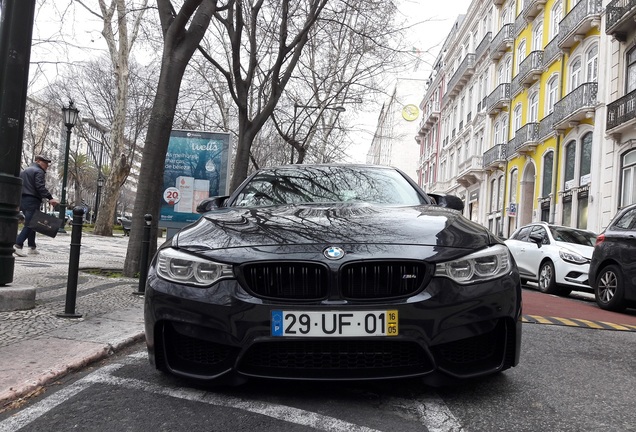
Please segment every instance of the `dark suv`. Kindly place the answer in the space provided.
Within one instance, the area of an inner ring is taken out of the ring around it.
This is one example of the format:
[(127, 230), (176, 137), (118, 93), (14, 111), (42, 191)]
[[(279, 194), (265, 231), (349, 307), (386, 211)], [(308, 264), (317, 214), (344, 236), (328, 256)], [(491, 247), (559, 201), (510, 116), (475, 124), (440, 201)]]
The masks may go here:
[(597, 304), (603, 309), (617, 311), (622, 311), (628, 306), (636, 306), (636, 254), (636, 203), (622, 209), (618, 212), (605, 230), (597, 238), (589, 270), (589, 279), (594, 291)]

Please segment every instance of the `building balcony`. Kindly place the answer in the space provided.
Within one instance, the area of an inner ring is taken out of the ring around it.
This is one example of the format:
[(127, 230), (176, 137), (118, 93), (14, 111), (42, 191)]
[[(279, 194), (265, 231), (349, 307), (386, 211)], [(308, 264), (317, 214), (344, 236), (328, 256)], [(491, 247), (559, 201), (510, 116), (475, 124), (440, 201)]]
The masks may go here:
[(602, 0), (580, 0), (559, 23), (559, 40), (558, 45), (563, 50), (569, 49), (574, 45), (581, 41), (585, 36), (593, 27), (600, 28), (601, 22), (602, 4)]
[(627, 130), (633, 131), (636, 126), (636, 90), (607, 105), (607, 116), (606, 129), (607, 133), (614, 135), (622, 133)]
[(448, 82), (447, 90), (447, 94), (452, 98), (458, 94), (473, 74), (475, 69), (475, 54), (471, 53), (466, 55), (466, 56)]
[(514, 41), (513, 28), (513, 24), (505, 24), (492, 40), (490, 48), (490, 56), (492, 60), (497, 60), (503, 56), (506, 52), (510, 51), (513, 45)]
[(511, 82), (510, 85), (510, 97), (513, 98), (519, 94), (523, 89), (523, 87), (521, 84), (520, 79), (520, 75), (518, 74), (513, 77)]
[(539, 123), (539, 140), (543, 142), (552, 135), (556, 134), (554, 127), (554, 118), (553, 113), (551, 113), (544, 117)]
[(489, 172), (499, 169), (504, 168), (506, 160), (507, 144), (496, 144), (491, 148), (484, 153), (482, 157), (482, 165), (485, 170)]
[(558, 44), (559, 40), (557, 35), (546, 45), (544, 49), (543, 60), (544, 69), (547, 69), (551, 64), (562, 56), (562, 52)]
[(489, 115), (495, 116), (501, 112), (502, 110), (507, 109), (510, 103), (510, 83), (503, 83), (498, 86), (495, 89), (487, 98), (486, 109)]
[(606, 34), (610, 35), (619, 41), (625, 42), (627, 33), (634, 28), (634, 21), (636, 18), (636, 0), (612, 0), (606, 7)]
[(553, 114), (554, 129), (561, 130), (573, 127), (579, 124), (582, 119), (589, 118), (593, 118), (595, 113), (595, 107), (597, 103), (597, 95), (598, 85), (594, 82), (589, 83), (584, 83), (568, 94), (555, 104)]
[(482, 40), (477, 47), (475, 51), (475, 61), (478, 62), (485, 53), (489, 51), (491, 44), (492, 37), (492, 33), (488, 32), (483, 38)]
[(465, 187), (469, 187), (474, 184), (480, 181), (484, 171), (482, 165), (482, 156), (471, 156), (466, 160), (460, 163), (458, 167), (459, 172), (456, 181), (461, 185)]
[(528, 25), (524, 17), (523, 18), (523, 14), (519, 14), (516, 18), (514, 24), (513, 31), (513, 35), (516, 39), (521, 33)]
[(526, 87), (528, 87), (538, 80), (543, 72), (543, 51), (536, 50), (538, 51), (533, 51), (523, 60), (519, 66), (519, 71), (518, 75), (520, 84)]
[(526, 4), (522, 12), (523, 16), (524, 16), (525, 20), (529, 22), (533, 20), (544, 10), (547, 0), (526, 0)]
[(525, 154), (533, 151), (539, 143), (539, 123), (528, 123), (518, 130), (517, 130), (514, 138), (508, 143), (507, 156), (509, 158), (514, 154)]
[(439, 102), (434, 102), (427, 105), (425, 110), (423, 114), (422, 120), (420, 124), (420, 129), (422, 132), (426, 132), (430, 130), (433, 126), (439, 119), (440, 115), (440, 107)]

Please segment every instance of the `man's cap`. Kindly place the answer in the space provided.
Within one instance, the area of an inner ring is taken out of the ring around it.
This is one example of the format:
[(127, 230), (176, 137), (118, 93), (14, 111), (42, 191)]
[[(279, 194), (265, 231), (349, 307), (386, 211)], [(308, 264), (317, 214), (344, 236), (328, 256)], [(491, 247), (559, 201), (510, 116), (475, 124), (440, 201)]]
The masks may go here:
[(51, 159), (43, 155), (38, 155), (35, 157), (35, 161), (41, 161), (39, 160), (46, 162), (50, 164), (51, 163)]

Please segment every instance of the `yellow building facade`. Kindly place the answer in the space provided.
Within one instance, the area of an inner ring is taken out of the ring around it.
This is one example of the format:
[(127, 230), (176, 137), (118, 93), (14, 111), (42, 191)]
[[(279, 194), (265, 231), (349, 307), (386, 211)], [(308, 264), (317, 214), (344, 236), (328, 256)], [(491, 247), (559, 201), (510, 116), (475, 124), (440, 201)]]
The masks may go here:
[[(501, 28), (509, 26), (514, 41), (506, 45), (495, 67), (496, 72), (510, 63), (511, 73), (508, 103), (490, 113), (495, 133), (504, 125), (503, 133), (507, 138), (505, 150), (505, 168), (492, 171), (488, 195), (491, 202), (503, 202), (499, 220), (489, 220), (489, 229), (507, 238), (517, 228), (530, 222), (540, 220), (587, 229), (588, 200), (591, 178), (591, 157), (596, 120), (599, 41), (602, 6), (600, 0), (515, 0), (504, 2), (493, 0), (498, 8)], [(496, 74), (495, 79), (500, 80), (500, 74)]]

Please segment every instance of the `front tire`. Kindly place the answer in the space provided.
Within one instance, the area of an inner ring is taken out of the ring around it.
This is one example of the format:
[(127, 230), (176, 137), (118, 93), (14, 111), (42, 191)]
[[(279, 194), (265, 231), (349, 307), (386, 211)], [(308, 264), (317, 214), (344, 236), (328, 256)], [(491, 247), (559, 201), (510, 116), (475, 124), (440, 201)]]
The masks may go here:
[(609, 265), (601, 270), (597, 278), (594, 291), (596, 301), (599, 307), (605, 310), (618, 311), (623, 311), (626, 307), (624, 299), (624, 295), (623, 276), (621, 271), (616, 265)]
[(551, 294), (556, 294), (558, 290), (556, 283), (555, 272), (553, 263), (550, 261), (546, 261), (541, 264), (539, 271), (538, 284), (538, 288), (542, 293)]

